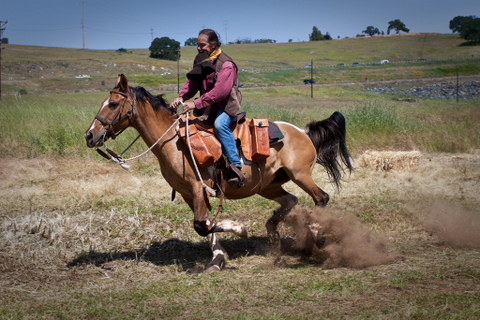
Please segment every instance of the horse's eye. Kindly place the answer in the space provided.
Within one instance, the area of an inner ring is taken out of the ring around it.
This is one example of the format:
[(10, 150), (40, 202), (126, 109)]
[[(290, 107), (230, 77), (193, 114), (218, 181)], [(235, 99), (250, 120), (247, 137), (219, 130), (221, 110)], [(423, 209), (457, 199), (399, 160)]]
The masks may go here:
[(112, 101), (109, 103), (109, 108), (115, 109), (114, 108), (118, 107), (119, 103), (118, 105), (118, 102)]

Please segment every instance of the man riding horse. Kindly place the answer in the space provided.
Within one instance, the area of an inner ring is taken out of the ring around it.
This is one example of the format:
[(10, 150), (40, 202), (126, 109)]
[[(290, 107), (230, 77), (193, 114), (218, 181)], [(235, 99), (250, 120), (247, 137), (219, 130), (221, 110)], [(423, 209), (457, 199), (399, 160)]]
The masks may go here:
[[(197, 49), (199, 53), (195, 59), (193, 70), (187, 74), (187, 79), (177, 98), (171, 103), (171, 107), (177, 108), (182, 102), (184, 111), (194, 110), (199, 111), (208, 117), (207, 121), (213, 121), (216, 135), (222, 146), (222, 150), (228, 161), (230, 170), (233, 174), (228, 181), (229, 185), (238, 188), (245, 184), (245, 177), (242, 171), (242, 163), (239, 156), (233, 134), (229, 127), (233, 119), (240, 110), (241, 95), (238, 89), (237, 67), (233, 60), (220, 49), (221, 44), (217, 33), (209, 28), (199, 31), (197, 42)], [(184, 103), (195, 95), (200, 90), (200, 97), (192, 101)]]

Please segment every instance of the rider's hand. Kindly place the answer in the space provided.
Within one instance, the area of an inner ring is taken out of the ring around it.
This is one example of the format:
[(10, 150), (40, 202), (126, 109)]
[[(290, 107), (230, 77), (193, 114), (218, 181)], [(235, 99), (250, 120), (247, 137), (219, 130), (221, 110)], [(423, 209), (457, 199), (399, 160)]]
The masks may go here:
[(185, 102), (183, 106), (183, 112), (185, 112), (195, 109), (195, 105), (194, 102)]
[(181, 97), (177, 97), (177, 99), (176, 97), (170, 105), (170, 107), (177, 109), (178, 107), (181, 103), (182, 101), (183, 103), (183, 99)]

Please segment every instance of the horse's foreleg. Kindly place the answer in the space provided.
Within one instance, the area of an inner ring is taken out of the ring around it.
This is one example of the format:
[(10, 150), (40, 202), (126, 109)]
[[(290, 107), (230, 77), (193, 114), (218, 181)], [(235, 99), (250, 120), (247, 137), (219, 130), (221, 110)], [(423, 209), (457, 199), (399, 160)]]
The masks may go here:
[(243, 224), (229, 220), (224, 220), (217, 223), (212, 222), (208, 217), (208, 208), (206, 202), (203, 198), (198, 197), (194, 199), (182, 195), (184, 199), (190, 207), (194, 213), (194, 228), (198, 234), (207, 238), (209, 242), (213, 255), (212, 261), (206, 266), (206, 272), (215, 272), (223, 269), (228, 258), (228, 256), (225, 250), (219, 242), (215, 234), (217, 232), (231, 232), (243, 238), (247, 238), (247, 229)]
[[(247, 238), (247, 229), (243, 224), (239, 223), (229, 220), (225, 220), (218, 223), (216, 223), (211, 227), (207, 236), (213, 255), (212, 261), (206, 266), (205, 271), (206, 273), (216, 272), (222, 270), (225, 266), (228, 255), (226, 251), (220, 243), (216, 237), (215, 232), (231, 232), (243, 238)], [(208, 219), (207, 221), (207, 226), (211, 223)]]
[(281, 185), (275, 186), (269, 186), (259, 194), (264, 197), (268, 199), (273, 200), (280, 204), (280, 208), (274, 211), (274, 213), (271, 218), (267, 221), (266, 225), (267, 233), (272, 244), (278, 243), (279, 239), (279, 234), (277, 230), (278, 224), (284, 220), (286, 216), (298, 202), (297, 197), (285, 191)]
[(244, 239), (248, 237), (247, 229), (244, 224), (230, 220), (222, 220), (221, 222), (215, 223), (211, 229), (211, 232), (231, 232), (240, 237)]
[(210, 273), (220, 271), (225, 268), (226, 260), (228, 259), (228, 255), (223, 247), (219, 242), (215, 234), (213, 232), (207, 236), (213, 255), (212, 261), (205, 267), (205, 272)]

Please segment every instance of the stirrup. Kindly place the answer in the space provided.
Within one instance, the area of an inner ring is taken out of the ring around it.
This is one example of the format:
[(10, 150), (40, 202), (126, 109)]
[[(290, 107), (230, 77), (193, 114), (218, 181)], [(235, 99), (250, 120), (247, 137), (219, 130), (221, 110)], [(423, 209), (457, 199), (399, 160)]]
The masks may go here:
[(233, 189), (237, 189), (243, 187), (245, 184), (245, 177), (241, 170), (234, 165), (232, 164), (229, 165), (230, 170), (237, 176), (232, 177), (227, 180), (228, 185)]

